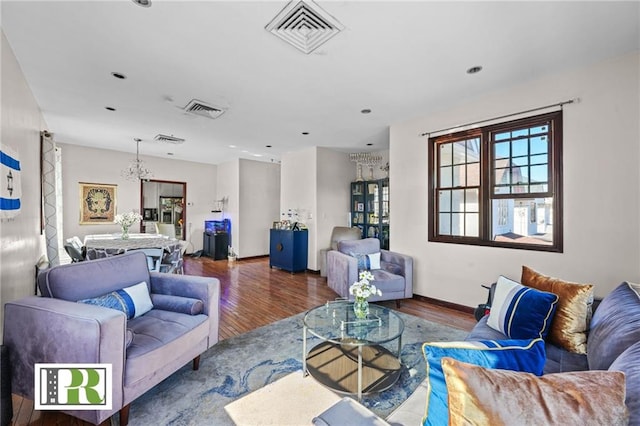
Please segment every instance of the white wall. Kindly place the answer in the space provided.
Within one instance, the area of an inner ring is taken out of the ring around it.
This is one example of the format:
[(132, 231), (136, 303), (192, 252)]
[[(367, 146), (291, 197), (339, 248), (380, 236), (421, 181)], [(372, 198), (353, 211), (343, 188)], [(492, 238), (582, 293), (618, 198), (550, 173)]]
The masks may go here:
[[(480, 284), (492, 283), (500, 274), (520, 280), (521, 265), (527, 265), (543, 273), (572, 281), (595, 283), (597, 296), (604, 296), (624, 280), (639, 282), (640, 278), (640, 242), (639, 217), (640, 183), (639, 178), (640, 57), (637, 53), (614, 60), (546, 78), (490, 94), (446, 111), (433, 112), (428, 115), (393, 125), (390, 133), (391, 237), (391, 249), (414, 256), (414, 293), (473, 307), (487, 298)], [(421, 133), (547, 105), (573, 98), (580, 98), (582, 102), (564, 107), (564, 253), (550, 253), (521, 250), (427, 242), (427, 140)]]
[[(111, 184), (117, 185), (117, 212), (122, 213), (140, 209), (140, 182), (132, 182), (121, 177), (121, 172), (135, 156), (135, 154), (86, 147), (57, 142), (62, 150), (63, 199), (64, 217), (64, 239), (76, 235), (82, 239), (87, 234), (119, 232), (119, 225), (111, 224), (79, 225), (79, 182)], [(154, 174), (153, 179), (183, 182), (187, 183), (186, 198), (187, 204), (186, 208), (187, 230), (186, 238), (190, 243), (186, 251), (193, 252), (202, 249), (204, 221), (215, 218), (212, 212), (217, 188), (217, 166), (213, 165), (140, 155), (140, 157)], [(132, 232), (138, 232), (137, 224)], [(143, 144), (141, 150), (145, 149)]]
[(240, 257), (262, 256), (269, 253), (269, 230), (273, 222), (279, 220), (280, 211), (280, 165), (276, 163), (270, 163), (239, 159), (240, 204), (239, 241), (236, 248)]
[[(316, 204), (317, 184), (317, 148), (313, 147), (295, 152), (289, 152), (282, 156), (281, 163), (281, 181), (280, 210), (285, 213), (290, 209), (296, 209), (304, 211), (307, 216), (310, 212), (313, 218), (317, 208)], [(315, 220), (301, 219), (308, 226), (308, 258), (307, 269), (318, 270), (317, 257), (312, 254), (316, 251), (317, 231)]]
[(230, 219), (231, 223), (231, 244), (238, 255), (238, 246), (240, 238), (240, 200), (239, 196), (240, 190), (240, 167), (238, 159), (225, 163), (219, 164), (217, 168), (217, 176), (218, 182), (217, 195), (216, 199), (220, 200), (226, 197), (227, 201), (222, 214), (215, 214), (214, 220), (218, 220), (226, 218)]
[[(328, 247), (332, 229), (336, 226), (348, 226), (350, 207), (350, 183), (356, 179), (357, 171), (356, 164), (349, 161), (349, 154), (319, 147), (315, 147), (299, 151), (288, 153), (282, 157), (281, 196), (281, 212), (286, 212), (290, 209), (302, 209), (304, 217), (299, 218), (309, 227), (308, 269), (316, 271), (320, 269), (319, 250)], [(374, 167), (374, 179), (385, 177), (385, 172), (379, 169), (380, 165)], [(375, 152), (383, 157), (382, 165), (388, 161), (389, 151)], [(369, 179), (369, 170), (365, 168), (362, 175)]]
[[(348, 154), (324, 148), (317, 148), (317, 211), (313, 213), (313, 221), (315, 221), (317, 232), (317, 244), (309, 254), (309, 259), (313, 257), (316, 267), (311, 269), (320, 269), (319, 253), (321, 249), (328, 248), (333, 227), (338, 226), (349, 226), (350, 198), (350, 183), (356, 179), (356, 165), (350, 161)], [(364, 177), (368, 177), (368, 172)]]
[(5, 303), (34, 293), (34, 266), (44, 251), (44, 239), (40, 234), (40, 131), (46, 129), (43, 117), (3, 32), (1, 38), (0, 95), (1, 102), (0, 141), (16, 153), (21, 164), (21, 212), (17, 217), (0, 220), (0, 330), (3, 330), (4, 308)]

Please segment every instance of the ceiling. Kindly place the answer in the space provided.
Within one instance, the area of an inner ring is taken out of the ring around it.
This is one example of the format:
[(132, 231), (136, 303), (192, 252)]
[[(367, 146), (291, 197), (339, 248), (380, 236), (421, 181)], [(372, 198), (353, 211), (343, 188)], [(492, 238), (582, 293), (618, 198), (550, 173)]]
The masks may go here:
[[(141, 154), (208, 163), (218, 164), (238, 157), (277, 162), (283, 153), (318, 146), (352, 152), (388, 150), (389, 125), (450, 107), (482, 94), (640, 49), (640, 2), (547, 2), (319, 1), (315, 4), (343, 25), (342, 31), (307, 55), (264, 29), (289, 2), (285, 1), (178, 1), (152, 0), (151, 7), (142, 7), (130, 0), (108, 1), (1, 1), (1, 25), (56, 141), (60, 142), (135, 153), (135, 138), (142, 138)], [(193, 98), (227, 110), (214, 120), (186, 113), (183, 109)], [(153, 141), (156, 134), (172, 135), (187, 140), (179, 145)], [(480, 73), (467, 74), (467, 68), (483, 66)], [(123, 73), (127, 79), (116, 79), (111, 72)]]

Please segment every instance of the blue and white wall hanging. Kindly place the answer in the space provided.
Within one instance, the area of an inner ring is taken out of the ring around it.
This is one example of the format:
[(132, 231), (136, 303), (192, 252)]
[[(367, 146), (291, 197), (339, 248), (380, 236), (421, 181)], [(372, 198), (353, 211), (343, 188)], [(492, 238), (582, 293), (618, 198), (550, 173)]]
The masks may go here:
[(0, 218), (10, 218), (14, 217), (20, 213), (21, 205), (21, 166), (15, 151), (4, 145), (0, 145)]

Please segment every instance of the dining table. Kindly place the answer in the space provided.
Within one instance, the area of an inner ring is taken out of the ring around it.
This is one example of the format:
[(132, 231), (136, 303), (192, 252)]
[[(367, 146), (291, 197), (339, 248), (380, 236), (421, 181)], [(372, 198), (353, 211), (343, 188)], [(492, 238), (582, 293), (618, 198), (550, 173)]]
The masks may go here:
[(175, 264), (181, 259), (181, 245), (179, 240), (175, 238), (171, 238), (161, 234), (131, 233), (128, 238), (123, 239), (121, 233), (113, 234), (99, 234), (87, 235), (84, 240), (84, 244), (86, 249), (86, 259), (91, 260), (118, 255), (133, 250), (149, 248), (160, 248), (164, 250), (164, 255), (162, 263), (169, 264)]

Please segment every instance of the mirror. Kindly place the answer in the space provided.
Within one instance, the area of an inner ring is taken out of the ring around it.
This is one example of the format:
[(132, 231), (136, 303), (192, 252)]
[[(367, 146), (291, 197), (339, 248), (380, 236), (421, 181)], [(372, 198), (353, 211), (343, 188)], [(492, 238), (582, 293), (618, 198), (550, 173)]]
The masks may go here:
[(180, 182), (157, 180), (149, 180), (145, 181), (141, 181), (141, 206), (140, 211), (143, 217), (141, 224), (141, 232), (146, 233), (156, 233), (159, 228), (167, 228), (162, 225), (173, 225), (175, 228), (175, 237), (182, 240), (186, 239), (185, 225), (186, 223), (186, 182)]

